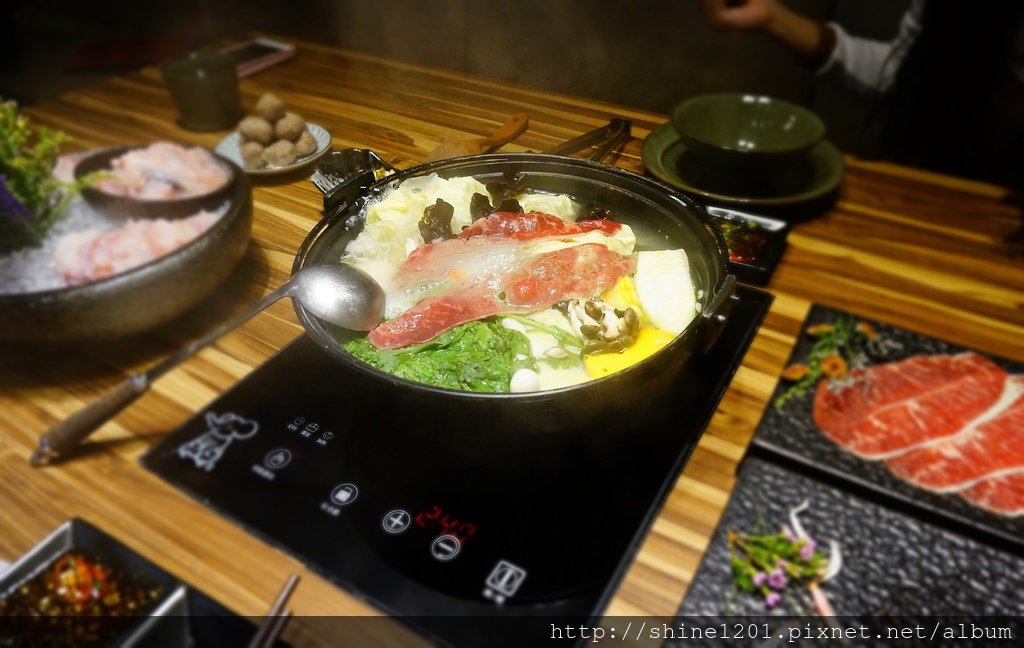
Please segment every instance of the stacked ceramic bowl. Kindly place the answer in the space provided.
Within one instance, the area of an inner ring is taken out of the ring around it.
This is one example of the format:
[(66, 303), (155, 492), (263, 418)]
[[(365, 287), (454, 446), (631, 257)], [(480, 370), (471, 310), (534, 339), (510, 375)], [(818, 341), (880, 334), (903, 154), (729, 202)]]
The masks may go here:
[(798, 161), (825, 136), (825, 128), (820, 119), (812, 112), (799, 106), (765, 96), (724, 94), (701, 96), (687, 100), (677, 105), (673, 111), (672, 123), (696, 159), (724, 171), (745, 171), (756, 172)]
[(842, 173), (842, 161), (837, 149), (824, 139), (825, 127), (821, 120), (810, 110), (794, 104), (765, 96), (746, 94), (717, 94), (699, 96), (683, 101), (674, 108), (671, 122), (652, 132), (644, 144), (644, 162), (654, 175), (689, 192), (727, 202), (772, 204), (804, 200), (817, 197), (835, 188)]

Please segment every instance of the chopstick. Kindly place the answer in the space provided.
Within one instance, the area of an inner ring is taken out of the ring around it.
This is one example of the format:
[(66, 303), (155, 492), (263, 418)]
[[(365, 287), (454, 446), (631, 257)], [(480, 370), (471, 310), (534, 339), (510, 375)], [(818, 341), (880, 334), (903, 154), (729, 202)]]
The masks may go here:
[(291, 610), (282, 611), (293, 591), (297, 585), (300, 578), (297, 573), (292, 573), (281, 589), (249, 644), (247, 648), (269, 648), (275, 643), (292, 615)]
[(270, 617), (273, 621), (264, 638), (263, 648), (272, 648), (284, 630), (291, 618), (293, 614), (291, 610), (287, 610), (278, 616), (274, 617)]

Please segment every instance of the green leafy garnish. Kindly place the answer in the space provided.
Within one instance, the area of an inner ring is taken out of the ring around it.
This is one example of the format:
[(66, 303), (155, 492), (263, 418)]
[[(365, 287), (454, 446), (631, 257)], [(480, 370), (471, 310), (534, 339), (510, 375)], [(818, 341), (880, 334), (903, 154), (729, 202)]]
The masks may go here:
[(33, 134), (26, 118), (18, 114), (17, 105), (11, 101), (0, 103), (0, 253), (39, 244), (57, 221), (61, 218), (68, 203), (84, 183), (66, 183), (53, 178), (52, 173), (58, 157), (60, 145), (70, 139), (64, 133), (40, 128)]
[(504, 327), (497, 321), (474, 321), (456, 327), (425, 343), (397, 349), (377, 349), (364, 337), (348, 341), (344, 347), (357, 358), (384, 372), (409, 380), (456, 390), (480, 392), (508, 393), (511, 376), (519, 368), (527, 365), (519, 357), (530, 357), (529, 339), (521, 333)]
[(872, 326), (866, 322), (859, 322), (849, 317), (842, 317), (831, 323), (822, 323), (809, 326), (806, 331), (809, 336), (817, 338), (805, 362), (792, 364), (783, 370), (782, 379), (793, 384), (777, 397), (774, 403), (775, 409), (782, 409), (791, 399), (803, 397), (823, 376), (835, 381), (847, 379), (850, 370), (862, 366), (865, 362), (865, 357), (862, 347), (865, 343), (878, 343), (879, 336)]

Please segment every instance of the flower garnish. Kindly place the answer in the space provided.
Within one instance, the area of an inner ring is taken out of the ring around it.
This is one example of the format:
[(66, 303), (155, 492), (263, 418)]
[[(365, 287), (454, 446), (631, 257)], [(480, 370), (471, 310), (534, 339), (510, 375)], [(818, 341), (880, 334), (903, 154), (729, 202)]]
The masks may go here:
[(782, 374), (782, 378), (787, 381), (798, 381), (807, 375), (809, 368), (806, 364), (800, 363), (795, 363), (785, 368)]
[(76, 193), (88, 181), (63, 182), (53, 177), (52, 173), (58, 159), (59, 147), (69, 139), (65, 134), (43, 128), (33, 130), (14, 102), (0, 100), (0, 253), (6, 253), (23, 247), (39, 245), (48, 232), (65, 213), (65, 208)]
[[(763, 597), (766, 609), (775, 608), (790, 589), (807, 588), (813, 596), (821, 583), (836, 575), (840, 567), (839, 545), (832, 541), (829, 555), (820, 551), (818, 543), (806, 533), (797, 516), (809, 506), (807, 502), (789, 512), (791, 522), (776, 533), (741, 533), (731, 530), (727, 532), (731, 567), (735, 585), (740, 590)], [(818, 593), (818, 598), (824, 598), (824, 593)], [(758, 526), (764, 526), (759, 520)]]
[(869, 340), (874, 340), (878, 339), (879, 335), (873, 326), (867, 322), (861, 321), (856, 324), (856, 330), (864, 335)]
[(828, 563), (827, 555), (817, 550), (817, 543), (809, 538), (790, 539), (784, 531), (773, 534), (747, 534), (729, 531), (728, 537), (733, 575), (737, 587), (749, 593), (764, 596), (766, 608), (773, 608), (780, 602), (782, 593), (790, 586), (807, 586), (819, 580), (824, 573)]
[(826, 334), (832, 333), (835, 327), (832, 323), (818, 323), (808, 327), (806, 331), (807, 334), (813, 337), (820, 337)]
[(807, 334), (816, 339), (805, 361), (789, 365), (782, 373), (782, 379), (793, 384), (777, 397), (774, 404), (777, 410), (783, 408), (791, 399), (803, 396), (816, 385), (819, 379), (824, 376), (838, 384), (849, 379), (850, 371), (866, 365), (865, 348), (883, 348), (882, 340), (876, 330), (869, 323), (842, 317), (835, 321), (811, 324), (806, 329)]
[(837, 379), (845, 377), (847, 373), (848, 365), (845, 359), (841, 356), (837, 354), (832, 354), (821, 359), (821, 369), (824, 374), (830, 378)]
[(799, 554), (800, 559), (804, 561), (809, 561), (813, 556), (817, 548), (817, 542), (811, 538), (808, 538), (806, 543), (801, 548)]

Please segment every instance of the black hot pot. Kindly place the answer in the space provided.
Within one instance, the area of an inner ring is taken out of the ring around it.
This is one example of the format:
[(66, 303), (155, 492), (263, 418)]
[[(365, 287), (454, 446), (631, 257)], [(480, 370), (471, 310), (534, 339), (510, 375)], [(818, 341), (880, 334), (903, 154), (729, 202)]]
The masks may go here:
[(686, 249), (703, 311), (669, 345), (651, 357), (623, 371), (580, 385), (536, 393), (492, 394), (455, 391), (404, 380), (366, 365), (343, 349), (351, 333), (317, 319), (296, 304), (297, 315), (310, 336), (345, 369), (346, 380), (371, 385), (380, 398), (366, 405), (377, 409), (382, 429), (401, 430), (409, 434), (448, 435), (457, 428), (460, 445), (477, 460), (483, 447), (500, 452), (502, 439), (529, 439), (581, 430), (636, 430), (665, 417), (687, 359), (713, 344), (731, 309), (736, 279), (726, 271), (726, 246), (707, 212), (688, 198), (648, 178), (596, 162), (563, 156), (527, 153), (468, 156), (421, 165), (380, 178), (370, 168), (358, 169), (327, 192), (325, 217), (315, 226), (299, 249), (292, 271), (308, 265), (338, 263), (346, 246), (363, 228), (364, 206), (408, 178), (435, 173), (445, 178), (472, 176), (484, 183), (501, 179), (506, 170), (524, 174), (527, 191), (568, 194), (581, 204), (595, 203), (611, 212), (613, 219), (628, 222), (637, 234), (639, 249)]

